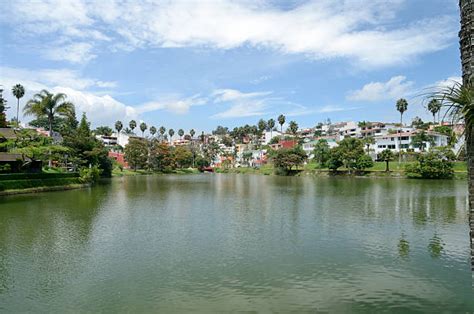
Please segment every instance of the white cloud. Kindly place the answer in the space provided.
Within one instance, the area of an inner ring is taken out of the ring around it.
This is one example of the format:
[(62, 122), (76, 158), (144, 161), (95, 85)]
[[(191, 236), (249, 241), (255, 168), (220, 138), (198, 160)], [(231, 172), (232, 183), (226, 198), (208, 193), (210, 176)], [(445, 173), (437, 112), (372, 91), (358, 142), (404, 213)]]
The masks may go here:
[(358, 65), (372, 67), (387, 66), (407, 62), (421, 55), (443, 49), (456, 37), (456, 25), (454, 17), (436, 16), (432, 18), (409, 23), (396, 20), (397, 13), (403, 6), (403, 0), (375, 0), (362, 2), (350, 0), (340, 1), (336, 5), (333, 0), (308, 1), (290, 10), (279, 9), (266, 2), (242, 2), (226, 0), (214, 1), (168, 1), (152, 2), (80, 1), (45, 0), (41, 1), (11, 1), (5, 10), (11, 13), (4, 20), (21, 29), (44, 34), (57, 33), (70, 39), (88, 39), (88, 41), (54, 49), (46, 55), (52, 58), (84, 63), (94, 57), (95, 46), (106, 40), (114, 40), (110, 47), (125, 49), (133, 49), (139, 47), (207, 47), (218, 49), (230, 49), (247, 45), (258, 48), (266, 48), (289, 54), (303, 54), (313, 59), (345, 58)]
[(177, 97), (172, 97), (171, 99), (167, 99), (159, 101), (155, 101), (146, 103), (136, 108), (137, 112), (141, 114), (152, 111), (161, 110), (166, 110), (173, 113), (180, 114), (187, 114), (192, 106), (197, 106), (205, 104), (207, 100), (205, 98), (201, 98), (200, 95), (195, 95), (188, 98), (181, 99)]
[(271, 100), (272, 99), (265, 97), (271, 94), (271, 92), (258, 92), (246, 93), (232, 89), (218, 89), (213, 92), (211, 96), (214, 97), (213, 102), (216, 104), (222, 103), (226, 104), (230, 104), (230, 107), (223, 111), (213, 115), (211, 118), (236, 118), (256, 116), (261, 116), (265, 114)]
[(375, 101), (395, 99), (402, 97), (404, 97), (408, 94), (413, 93), (412, 89), (415, 82), (407, 81), (405, 76), (396, 76), (385, 82), (372, 82), (367, 84), (362, 87), (362, 89), (349, 92), (346, 98), (353, 101)]
[(451, 87), (456, 83), (462, 83), (462, 77), (454, 76), (450, 77), (446, 78), (448, 79), (438, 81), (433, 84), (432, 87), (438, 88)]

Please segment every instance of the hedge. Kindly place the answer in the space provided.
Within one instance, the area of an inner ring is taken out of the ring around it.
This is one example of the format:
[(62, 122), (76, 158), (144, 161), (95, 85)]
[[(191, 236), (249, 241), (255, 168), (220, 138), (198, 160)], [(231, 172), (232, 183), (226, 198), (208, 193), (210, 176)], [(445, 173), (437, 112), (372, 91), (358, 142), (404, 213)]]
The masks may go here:
[(13, 173), (9, 174), (0, 174), (0, 182), (10, 180), (20, 180), (41, 179), (46, 179), (75, 178), (79, 177), (79, 173)]

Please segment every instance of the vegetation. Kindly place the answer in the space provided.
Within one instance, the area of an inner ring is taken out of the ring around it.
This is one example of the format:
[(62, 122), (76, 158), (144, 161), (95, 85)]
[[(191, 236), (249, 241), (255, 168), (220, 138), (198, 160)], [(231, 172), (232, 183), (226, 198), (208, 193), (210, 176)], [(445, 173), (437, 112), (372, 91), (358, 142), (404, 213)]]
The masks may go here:
[(454, 174), (454, 169), (453, 165), (454, 155), (451, 150), (434, 149), (426, 154), (421, 154), (419, 155), (416, 163), (412, 164), (406, 166), (406, 172), (407, 176), (415, 178), (444, 179), (452, 178)]
[(389, 164), (394, 158), (394, 156), (393, 152), (389, 149), (384, 149), (379, 155), (379, 160), (383, 161), (387, 164), (386, 165), (385, 171), (388, 172), (390, 171)]
[(320, 139), (316, 144), (313, 151), (314, 159), (320, 166), (321, 167), (326, 167), (327, 163), (330, 158), (330, 148), (328, 142), (324, 139)]
[(306, 154), (298, 145), (294, 148), (290, 149), (281, 149), (277, 151), (273, 159), (274, 166), (277, 172), (284, 174), (289, 174), (294, 168), (298, 169), (297, 168), (303, 165), (307, 158)]
[(5, 111), (7, 109), (6, 105), (6, 101), (3, 97), (3, 89), (0, 88), (0, 128), (3, 128), (7, 126), (7, 123)]
[(16, 121), (18, 125), (19, 123), (19, 106), (20, 99), (24, 96), (25, 92), (25, 91), (24, 87), (20, 84), (16, 84), (12, 89), (12, 93), (17, 100), (17, 108)]

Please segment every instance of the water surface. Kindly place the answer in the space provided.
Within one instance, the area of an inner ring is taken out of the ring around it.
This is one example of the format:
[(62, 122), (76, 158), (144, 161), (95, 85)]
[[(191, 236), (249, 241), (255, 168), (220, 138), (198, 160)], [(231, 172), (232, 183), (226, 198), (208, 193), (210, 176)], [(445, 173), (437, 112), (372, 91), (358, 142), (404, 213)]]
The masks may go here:
[(216, 174), (181, 176), (144, 176), (113, 179), (110, 183), (87, 189), (6, 197), (0, 198), (0, 312), (62, 312), (66, 311), (115, 312), (225, 312), (229, 311), (284, 312), (307, 312), (322, 311), (341, 312), (418, 311), (431, 312), (474, 311), (474, 296), (469, 261), (466, 182), (462, 181), (423, 181), (419, 180), (291, 177)]

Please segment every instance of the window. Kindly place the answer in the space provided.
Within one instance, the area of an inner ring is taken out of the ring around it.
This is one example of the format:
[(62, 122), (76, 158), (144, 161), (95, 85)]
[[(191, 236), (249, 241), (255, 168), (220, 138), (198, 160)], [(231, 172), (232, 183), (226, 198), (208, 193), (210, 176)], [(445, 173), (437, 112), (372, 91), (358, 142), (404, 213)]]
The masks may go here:
[(402, 135), (401, 140), (407, 140), (410, 138), (407, 136), (403, 136)]
[(388, 144), (388, 149), (395, 149), (395, 145), (393, 144), (389, 145)]
[(400, 147), (404, 149), (408, 149), (409, 148), (409, 144), (401, 144)]
[(395, 141), (395, 138), (393, 137), (392, 136), (391, 141)]
[(386, 145), (378, 145), (378, 148), (386, 148)]

